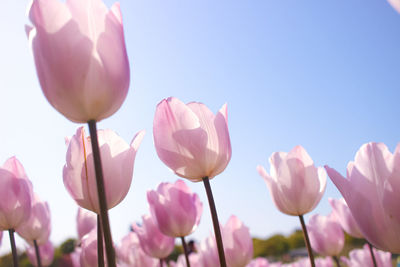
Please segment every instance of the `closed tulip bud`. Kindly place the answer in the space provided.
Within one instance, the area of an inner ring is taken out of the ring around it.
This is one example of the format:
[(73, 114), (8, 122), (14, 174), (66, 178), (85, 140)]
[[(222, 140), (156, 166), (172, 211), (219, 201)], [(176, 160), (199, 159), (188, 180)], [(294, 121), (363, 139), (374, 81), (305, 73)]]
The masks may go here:
[[(367, 244), (365, 244), (362, 249), (354, 249), (349, 252), (349, 258), (341, 257), (341, 260), (349, 267), (374, 267), (374, 264), (371, 255), (370, 251)], [(390, 252), (386, 252), (373, 248), (373, 252), (376, 260), (377, 267), (392, 267), (392, 258)]]
[(33, 242), (35, 239), (38, 245), (42, 245), (46, 244), (50, 235), (51, 229), (51, 221), (50, 210), (47, 202), (41, 201), (38, 195), (34, 193), (34, 201), (31, 208), (31, 214), (28, 220), (19, 226), (16, 230), (17, 233), (29, 243), (33, 246)]
[[(100, 151), (102, 162), (107, 203), (107, 208), (110, 209), (120, 203), (125, 197), (129, 190), (133, 175), (134, 160), (139, 146), (144, 135), (144, 130), (138, 133), (129, 145), (120, 137), (114, 132), (110, 130), (99, 130), (98, 133)], [(67, 190), (79, 206), (97, 213), (100, 213), (97, 191), (96, 179), (90, 137), (86, 137), (84, 131), (83, 127), (80, 127), (74, 136), (70, 139), (67, 152), (66, 163), (63, 170), (63, 178), (64, 184)]]
[(138, 235), (134, 232), (129, 232), (122, 240), (116, 251), (119, 258), (122, 264), (126, 264), (126, 266), (133, 267), (159, 267), (159, 261), (154, 258), (152, 258), (145, 253), (142, 249), (140, 245)]
[(224, 170), (229, 162), (231, 157), (231, 147), (228, 129), (227, 118), (227, 107), (225, 104), (217, 114), (213, 114), (204, 104), (195, 102), (185, 104), (176, 98), (171, 97), (160, 102), (157, 107), (154, 119), (153, 128), (154, 141), (157, 153), (160, 159), (173, 171), (179, 176), (195, 182), (201, 181), (203, 177), (213, 178)]
[(33, 0), (29, 10), (29, 17), (33, 25), (27, 27), (28, 36), (33, 52), (37, 72), (43, 93), (51, 105), (71, 121), (83, 123), (92, 120), (99, 121), (110, 116), (119, 109), (127, 95), (130, 77), (129, 64), (125, 46), (121, 12), (118, 3), (114, 4), (109, 11), (101, 0), (73, 0), (62, 2), (55, 0)]
[(216, 241), (213, 235), (211, 235), (205, 239), (201, 242), (200, 241), (199, 252), (202, 264), (203, 267), (220, 267), (219, 256), (218, 257), (217, 246)]
[(93, 212), (79, 207), (78, 209), (77, 218), (77, 230), (79, 239), (81, 239), (93, 229), (98, 226), (97, 225), (97, 217), (96, 213)]
[[(51, 242), (51, 241), (48, 240), (45, 244), (39, 246), (39, 250), (41, 262), (41, 266), (45, 267), (50, 265), (53, 261), (54, 257), (54, 248)], [(38, 266), (35, 249), (32, 245), (27, 250), (27, 255), (30, 262), (30, 263), (36, 267)]]
[(163, 234), (174, 237), (183, 237), (193, 232), (198, 226), (202, 212), (202, 204), (197, 194), (192, 192), (183, 180), (177, 180), (174, 184), (168, 183), (160, 183), (156, 191), (152, 190), (147, 192), (147, 197), (150, 207), (151, 212), (156, 221), (159, 228)]
[(324, 216), (316, 214), (314, 214), (310, 219), (307, 225), (311, 246), (315, 251), (324, 256), (338, 256), (342, 250), (344, 245), (344, 234), (342, 229), (340, 225), (332, 215), (328, 216)]
[(154, 218), (148, 215), (144, 215), (142, 218), (142, 226), (140, 226), (135, 223), (132, 224), (132, 228), (137, 235), (139, 239), (141, 247), (145, 253), (151, 257), (161, 259), (165, 258), (173, 251), (175, 243), (175, 238), (168, 236), (164, 235), (159, 229), (157, 225), (154, 220)]
[(251, 260), (253, 256), (253, 244), (252, 239), (250, 235), (249, 228), (244, 225), (236, 216), (232, 215), (227, 222), (221, 229), (224, 247), (225, 254), (228, 267), (245, 267)]
[(311, 158), (302, 146), (297, 146), (288, 153), (282, 152), (276, 152), (272, 154), (269, 160), (271, 166), (269, 175), (261, 165), (257, 167), (258, 172), (264, 179), (268, 187), (273, 200), (277, 208), (283, 213), (289, 215), (298, 216), (303, 215), (313, 210), (317, 205), (322, 197), (326, 187), (326, 174), (322, 167), (316, 168)]
[(29, 219), (31, 212), (31, 203), (33, 196), (31, 183), (28, 179), (22, 166), (18, 160), (14, 157), (7, 160), (4, 165), (0, 169), (0, 230), (5, 230), (16, 229), (23, 223)]
[(393, 155), (388, 149), (384, 143), (369, 143), (363, 145), (356, 154), (354, 162), (349, 162), (347, 169), (347, 179), (333, 169), (325, 166), (329, 176), (341, 193), (347, 204), (364, 237), (377, 248), (395, 253), (400, 253), (400, 211), (397, 204), (400, 203), (400, 196), (398, 193), (400, 190), (400, 143), (397, 147)]
[[(98, 266), (98, 253), (97, 244), (98, 246), (97, 237), (97, 227), (96, 227), (82, 238), (81, 243), (80, 263), (81, 267), (91, 267)], [(106, 262), (106, 258), (104, 261)]]
[(329, 201), (333, 211), (333, 213), (345, 232), (352, 236), (356, 238), (363, 238), (363, 236), (348, 206), (344, 199), (334, 199), (330, 198)]

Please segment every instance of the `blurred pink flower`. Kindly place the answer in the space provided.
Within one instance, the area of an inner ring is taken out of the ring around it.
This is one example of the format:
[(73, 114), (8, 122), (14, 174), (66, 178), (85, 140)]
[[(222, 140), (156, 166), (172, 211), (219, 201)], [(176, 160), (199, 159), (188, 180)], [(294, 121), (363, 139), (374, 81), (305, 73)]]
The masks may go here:
[(142, 249), (139, 243), (139, 238), (135, 232), (130, 232), (122, 239), (121, 243), (116, 250), (117, 256), (121, 264), (125, 264), (130, 267), (157, 267), (160, 265), (158, 260), (147, 255)]
[(185, 104), (176, 98), (171, 97), (160, 102), (157, 107), (154, 119), (153, 126), (154, 141), (158, 156), (163, 162), (179, 176), (195, 182), (201, 181), (203, 177), (213, 178), (224, 170), (229, 162), (231, 157), (231, 147), (228, 129), (227, 118), (227, 107), (225, 104), (215, 116), (204, 104), (195, 102)]
[(363, 238), (363, 236), (349, 208), (347, 204), (343, 198), (339, 199), (328, 198), (333, 211), (333, 213), (336, 218), (346, 233), (356, 238)]
[(253, 244), (252, 239), (250, 235), (249, 228), (244, 225), (234, 214), (228, 220), (225, 226), (221, 227), (221, 231), (223, 240), (224, 250), (228, 267), (245, 267), (251, 260), (253, 256)]
[(0, 230), (9, 230), (18, 228), (21, 224), (29, 219), (31, 212), (31, 205), (33, 197), (32, 186), (31, 182), (29, 181), (21, 163), (14, 157), (12, 157), (6, 161), (4, 165), (0, 169)]
[(196, 229), (199, 223), (203, 208), (199, 198), (197, 194), (192, 192), (183, 180), (177, 180), (174, 184), (170, 183), (160, 183), (157, 188), (157, 190), (149, 190), (147, 193), (147, 197), (152, 215), (155, 219), (160, 230), (166, 235), (174, 237), (183, 237), (188, 235)]
[(200, 254), (200, 258), (203, 267), (220, 267), (220, 263), (218, 254), (216, 241), (213, 234), (212, 236), (212, 234), (200, 242), (199, 249), (198, 253)]
[(269, 261), (265, 258), (259, 257), (254, 259), (245, 267), (280, 267), (281, 265), (281, 263), (279, 262), (269, 263)]
[[(204, 267), (206, 266), (202, 265), (201, 259), (199, 254), (194, 253), (190, 253), (192, 254), (189, 254), (189, 258), (190, 266), (193, 267)], [(184, 254), (180, 254), (178, 258), (176, 263), (174, 262), (170, 262), (170, 267), (186, 267), (187, 265), (186, 261), (185, 256)]]
[[(349, 258), (343, 257), (341, 257), (341, 260), (349, 267), (372, 267), (374, 266), (371, 255), (370, 251), (367, 244), (365, 244), (362, 249), (353, 249), (353, 250), (349, 252)], [(378, 267), (393, 267), (392, 263), (391, 254), (390, 252), (385, 252), (374, 248), (373, 250), (376, 261)]]
[(163, 259), (167, 257), (173, 250), (175, 245), (175, 238), (168, 236), (164, 235), (159, 229), (155, 222), (153, 217), (149, 215), (143, 215), (142, 218), (142, 226), (139, 226), (135, 223), (132, 224), (132, 228), (137, 235), (139, 239), (141, 247), (146, 254), (154, 258)]
[(388, 1), (395, 10), (399, 13), (400, 13), (400, 0), (388, 0)]
[(128, 92), (130, 76), (129, 64), (125, 46), (122, 19), (119, 4), (115, 3), (110, 10), (100, 0), (71, 0), (63, 2), (56, 0), (33, 0), (29, 10), (29, 17), (34, 27), (27, 26), (28, 37), (32, 48), (37, 72), (42, 90), (47, 99), (54, 108), (70, 120), (76, 122), (87, 122), (91, 120), (99, 121), (110, 116), (120, 108)]
[(317, 252), (321, 255), (326, 256), (338, 256), (342, 250), (344, 245), (344, 234), (342, 229), (340, 225), (336, 219), (332, 214), (328, 216), (323, 216), (318, 214), (314, 214), (309, 220), (307, 227), (308, 232), (312, 249)]
[(78, 207), (77, 220), (77, 230), (79, 239), (82, 239), (84, 235), (88, 233), (93, 229), (97, 227), (97, 214), (89, 210)]
[[(114, 132), (110, 130), (99, 130), (98, 134), (100, 151), (104, 174), (104, 179), (107, 203), (107, 208), (110, 209), (120, 203), (125, 197), (129, 190), (132, 179), (135, 156), (144, 135), (144, 131), (138, 132), (129, 145), (120, 137)], [(95, 175), (91, 143), (90, 138), (85, 136), (84, 127), (79, 127), (75, 135), (69, 140), (68, 149), (66, 159), (66, 163), (63, 170), (63, 176), (64, 184), (67, 190), (79, 206), (97, 213), (99, 213), (99, 205)]]
[(326, 166), (325, 167), (331, 179), (339, 190), (346, 201), (351, 212), (361, 231), (365, 238), (377, 248), (395, 253), (400, 253), (400, 211), (397, 204), (400, 203), (400, 169), (400, 143), (397, 147), (394, 154), (389, 151), (385, 144), (381, 143), (369, 143), (363, 145), (356, 154), (354, 162), (349, 162), (347, 168), (347, 179), (333, 169)]
[[(45, 244), (39, 246), (39, 250), (41, 262), (41, 265), (44, 267), (48, 266), (53, 262), (54, 256), (54, 248), (51, 242), (51, 241), (48, 240)], [(36, 256), (35, 248), (31, 245), (27, 250), (27, 255), (29, 260), (31, 264), (37, 267), (38, 266)]]
[(47, 202), (41, 201), (38, 195), (34, 193), (34, 200), (31, 207), (31, 214), (28, 220), (23, 222), (16, 230), (17, 233), (29, 243), (33, 246), (33, 241), (36, 240), (38, 245), (46, 244), (49, 238), (51, 230), (51, 218), (49, 206)]
[[(98, 251), (97, 246), (98, 248), (97, 235), (97, 227), (93, 229), (87, 234), (82, 238), (81, 242), (80, 263), (81, 267), (89, 267), (98, 266)], [(105, 252), (104, 254), (104, 262), (107, 262)]]
[(273, 200), (277, 208), (283, 213), (290, 215), (297, 216), (305, 214), (313, 210), (319, 202), (325, 190), (326, 184), (326, 174), (322, 167), (316, 168), (311, 158), (302, 146), (295, 146), (289, 153), (281, 152), (276, 152), (272, 154), (269, 160), (271, 166), (269, 175), (263, 167), (259, 165), (257, 169), (259, 173), (264, 179), (268, 187)]
[[(280, 266), (284, 267), (311, 267), (310, 260), (309, 258), (303, 258), (299, 260), (298, 260), (295, 262), (288, 264), (284, 264)], [(316, 258), (315, 261), (315, 266), (318, 267), (334, 267), (333, 261), (331, 257), (327, 257), (323, 258)]]

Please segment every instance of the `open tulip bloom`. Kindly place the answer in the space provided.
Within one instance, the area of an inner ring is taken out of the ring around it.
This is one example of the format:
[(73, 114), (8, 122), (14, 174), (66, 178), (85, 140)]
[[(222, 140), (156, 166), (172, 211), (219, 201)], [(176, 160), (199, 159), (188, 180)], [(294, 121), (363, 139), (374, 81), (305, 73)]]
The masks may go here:
[(400, 145), (398, 145), (393, 155), (384, 143), (367, 143), (362, 146), (356, 154), (354, 162), (349, 162), (347, 168), (347, 179), (333, 169), (327, 166), (325, 167), (330, 178), (339, 190), (346, 201), (351, 212), (363, 235), (371, 244), (380, 249), (394, 253), (400, 253), (400, 209), (399, 211), (400, 196), (398, 192), (400, 191)]
[(56, 0), (33, 0), (29, 10), (29, 17), (33, 26), (25, 26), (33, 53), (37, 72), (42, 90), (49, 103), (58, 111), (71, 121), (81, 123), (88, 123), (92, 139), (98, 195), (98, 204), (101, 210), (100, 215), (104, 232), (107, 249), (107, 257), (110, 267), (115, 267), (115, 260), (109, 223), (103, 176), (97, 138), (96, 122), (108, 117), (115, 113), (125, 100), (129, 88), (130, 76), (130, 69), (125, 44), (121, 12), (118, 2), (114, 4), (109, 10), (101, 0), (70, 0), (63, 2)]
[(322, 197), (326, 187), (326, 174), (322, 167), (314, 167), (314, 162), (302, 146), (295, 146), (289, 153), (283, 152), (276, 152), (272, 154), (269, 160), (271, 166), (269, 175), (263, 166), (257, 166), (258, 173), (264, 178), (276, 207), (283, 213), (294, 216), (299, 216), (302, 227), (312, 266), (315, 266), (311, 249), (309, 243), (306, 227), (304, 222), (303, 215), (313, 210), (317, 205)]
[(157, 153), (160, 159), (177, 175), (194, 182), (204, 181), (204, 183), (210, 207), (219, 254), (221, 266), (225, 267), (226, 265), (218, 218), (209, 182), (208, 181), (223, 171), (229, 162), (231, 157), (231, 148), (227, 118), (227, 105), (225, 104), (216, 115), (208, 109), (204, 104), (195, 102), (185, 104), (176, 98), (171, 97), (161, 101), (158, 105), (156, 111), (153, 124), (153, 129), (154, 141)]

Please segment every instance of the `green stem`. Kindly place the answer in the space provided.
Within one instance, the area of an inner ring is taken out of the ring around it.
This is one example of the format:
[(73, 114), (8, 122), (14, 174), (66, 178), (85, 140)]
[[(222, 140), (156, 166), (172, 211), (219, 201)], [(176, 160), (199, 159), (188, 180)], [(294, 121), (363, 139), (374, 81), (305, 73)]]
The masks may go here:
[(91, 138), (92, 150), (94, 165), (96, 176), (96, 180), (100, 211), (100, 216), (104, 237), (108, 267), (116, 267), (115, 252), (113, 247), (113, 243), (111, 233), (109, 221), (107, 205), (105, 191), (103, 172), (101, 163), (101, 159), (98, 141), (97, 132), (96, 121), (90, 120), (88, 123)]
[(98, 259), (98, 267), (104, 267), (104, 259), (103, 242), (103, 237), (102, 233), (101, 220), (99, 215), (97, 213), (97, 241)]
[(217, 245), (220, 263), (221, 267), (227, 267), (224, 251), (221, 233), (216, 209), (214, 199), (212, 193), (211, 188), (208, 177), (205, 177), (202, 179), (205, 187), (206, 192), (208, 199), (210, 210), (212, 218), (215, 236)]
[(36, 240), (34, 240), (34, 245), (35, 251), (37, 262), (37, 267), (42, 267), (41, 260), (40, 252), (39, 247)]
[(303, 215), (299, 215), (299, 217), (301, 224), (303, 232), (303, 234), (304, 238), (308, 253), (311, 264), (312, 267), (315, 267), (314, 257), (312, 252), (311, 245), (309, 239), (308, 234), (304, 220)]
[(190, 267), (190, 264), (188, 250), (187, 245), (185, 241), (185, 238), (183, 237), (181, 237), (182, 246), (184, 250), (185, 257), (187, 265), (187, 267)]
[(337, 256), (333, 256), (333, 258), (335, 262), (337, 267), (341, 267), (339, 259)]
[(15, 230), (13, 229), (9, 229), (9, 234), (11, 246), (12, 251), (13, 261), (14, 267), (18, 267), (19, 266), (18, 262), (18, 258), (16, 246), (15, 241), (14, 234)]

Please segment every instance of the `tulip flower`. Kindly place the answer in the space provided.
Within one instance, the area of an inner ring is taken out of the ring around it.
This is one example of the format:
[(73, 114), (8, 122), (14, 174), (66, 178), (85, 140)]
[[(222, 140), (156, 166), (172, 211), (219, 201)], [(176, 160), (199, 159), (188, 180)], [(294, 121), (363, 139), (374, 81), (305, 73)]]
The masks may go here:
[(269, 262), (266, 258), (259, 257), (254, 259), (245, 267), (280, 267), (283, 265), (280, 262), (270, 263)]
[(344, 245), (344, 234), (342, 229), (339, 223), (333, 215), (325, 216), (314, 214), (308, 221), (307, 228), (309, 235), (312, 248), (321, 255), (326, 256), (338, 256), (342, 250)]
[(229, 162), (231, 157), (231, 148), (227, 120), (227, 107), (225, 104), (217, 114), (212, 113), (204, 104), (195, 102), (190, 103), (186, 105), (176, 98), (171, 97), (160, 102), (157, 107), (153, 124), (153, 132), (155, 145), (158, 156), (167, 166), (179, 176), (190, 180), (194, 182), (203, 181), (206, 191), (210, 207), (217, 244), (221, 266), (222, 267), (226, 266), (225, 258), (223, 254), (223, 247), (216, 209), (209, 181), (224, 170)]
[(277, 208), (284, 214), (296, 216), (303, 215), (313, 210), (319, 202), (325, 190), (326, 184), (326, 174), (321, 167), (317, 168), (304, 148), (300, 146), (296, 146), (293, 150), (288, 153), (282, 152), (274, 152), (269, 159), (271, 165), (270, 176), (262, 166), (257, 166), (258, 172), (264, 179), (268, 187), (273, 200)]
[[(319, 258), (315, 259), (315, 266), (318, 267), (334, 267), (333, 262), (331, 257), (328, 257), (324, 258)], [(285, 264), (281, 266), (284, 267), (309, 267), (311, 266), (310, 262), (308, 258), (303, 258), (299, 260), (297, 260), (296, 262), (289, 264)]]
[(224, 248), (228, 267), (244, 267), (252, 260), (253, 254), (253, 244), (252, 239), (250, 235), (249, 228), (244, 225), (236, 216), (232, 215), (228, 220), (226, 224), (221, 228), (224, 244)]
[[(200, 254), (192, 253), (189, 256), (190, 266), (193, 267), (204, 267), (201, 262)], [(178, 258), (176, 263), (172, 262), (169, 263), (169, 266), (172, 267), (187, 267), (187, 264), (185, 259), (185, 255), (181, 254)]]
[(98, 252), (97, 231), (97, 227), (96, 227), (82, 238), (81, 243), (80, 263), (81, 267), (89, 267), (98, 266)]
[(400, 213), (398, 207), (398, 203), (400, 203), (400, 197), (398, 193), (400, 189), (400, 144), (393, 155), (383, 143), (369, 143), (363, 145), (356, 154), (354, 162), (349, 162), (347, 169), (347, 179), (333, 169), (325, 167), (329, 176), (341, 193), (347, 203), (350, 210), (363, 235), (371, 244), (380, 249), (396, 253), (400, 253)]
[(306, 151), (302, 146), (295, 146), (289, 153), (283, 152), (276, 152), (272, 154), (269, 160), (271, 166), (269, 175), (263, 166), (258, 165), (257, 169), (259, 173), (264, 179), (268, 187), (273, 200), (277, 208), (283, 213), (294, 216), (299, 216), (304, 235), (305, 242), (308, 250), (311, 264), (314, 267), (315, 264), (308, 238), (307, 231), (304, 221), (303, 215), (313, 210), (317, 205), (322, 197), (326, 187), (326, 174), (321, 167), (315, 167), (313, 161)]
[[(365, 244), (362, 249), (353, 249), (353, 250), (349, 252), (349, 258), (343, 257), (341, 257), (341, 260), (349, 267), (375, 267), (371, 258), (371, 254), (367, 244)], [(391, 253), (382, 251), (381, 250), (373, 249), (376, 260), (377, 266), (382, 267), (392, 267), (392, 260)]]
[(203, 267), (220, 267), (218, 254), (216, 241), (214, 236), (210, 235), (200, 243), (198, 254), (199, 252), (201, 260)]
[(61, 2), (57, 0), (33, 0), (29, 10), (29, 17), (34, 27), (27, 26), (28, 36), (33, 52), (37, 72), (42, 90), (49, 103), (58, 111), (71, 121), (83, 123), (93, 120), (99, 121), (112, 115), (119, 109), (126, 97), (129, 86), (130, 75), (129, 64), (125, 46), (121, 12), (118, 3), (114, 4), (109, 11), (102, 1), (86, 0)]
[(135, 223), (132, 224), (132, 228), (137, 235), (139, 239), (141, 247), (145, 253), (151, 257), (161, 259), (165, 258), (173, 251), (175, 243), (175, 238), (165, 235), (161, 233), (153, 217), (145, 214), (142, 218), (143, 223), (141, 227)]
[(117, 249), (117, 254), (120, 261), (130, 267), (156, 267), (160, 266), (157, 260), (148, 256), (142, 249), (140, 245), (138, 236), (135, 232), (131, 232), (122, 239), (120, 246)]
[(215, 115), (202, 103), (193, 102), (186, 105), (176, 98), (171, 97), (160, 102), (157, 107), (154, 119), (153, 128), (154, 140), (157, 153), (161, 160), (180, 177), (186, 178), (194, 182), (202, 181), (203, 177), (213, 178), (224, 170), (229, 162), (231, 157), (231, 148), (227, 122), (227, 106), (225, 105), (221, 108), (219, 112)]
[[(111, 209), (122, 201), (128, 192), (132, 180), (134, 160), (139, 146), (144, 135), (144, 131), (139, 132), (133, 139), (130, 146), (124, 140), (111, 130), (98, 130), (100, 149), (104, 170), (104, 176), (107, 204), (107, 208)], [(63, 174), (64, 184), (67, 190), (79, 206), (99, 214), (100, 211), (96, 183), (92, 152), (90, 144), (90, 138), (85, 136), (84, 128), (80, 126), (74, 136), (70, 139)]]
[(93, 212), (79, 207), (78, 209), (77, 218), (77, 230), (79, 239), (82, 239), (84, 235), (88, 234), (91, 230), (97, 227), (97, 217), (96, 213)]
[(183, 180), (177, 180), (174, 184), (170, 183), (160, 183), (157, 188), (157, 190), (151, 190), (147, 192), (147, 197), (151, 212), (156, 220), (158, 226), (162, 233), (169, 236), (176, 237), (182, 237), (191, 234), (198, 226), (202, 212), (202, 204), (197, 194), (192, 192)]
[[(39, 246), (40, 258), (40, 260), (41, 266), (45, 267), (50, 265), (53, 261), (54, 257), (54, 248), (51, 242), (52, 241), (48, 241), (42, 245)], [(31, 264), (37, 267), (39, 266), (38, 261), (36, 255), (35, 248), (31, 246), (27, 250), (27, 255), (29, 260)]]
[(343, 198), (339, 199), (335, 199), (329, 198), (329, 201), (333, 211), (333, 213), (337, 220), (340, 224), (345, 232), (350, 235), (356, 238), (363, 238), (363, 236), (349, 208), (347, 204)]
[(399, 13), (400, 13), (400, 0), (388, 0), (388, 1), (393, 8)]
[(32, 203), (31, 212), (29, 219), (19, 226), (16, 230), (17, 233), (29, 243), (32, 245), (35, 240), (38, 245), (42, 245), (46, 244), (50, 235), (51, 230), (50, 213), (49, 207), (47, 202), (41, 201), (38, 195), (34, 193), (34, 202)]

